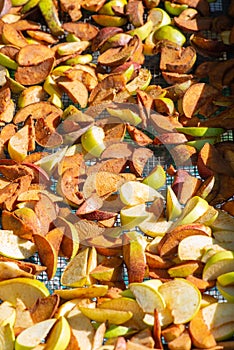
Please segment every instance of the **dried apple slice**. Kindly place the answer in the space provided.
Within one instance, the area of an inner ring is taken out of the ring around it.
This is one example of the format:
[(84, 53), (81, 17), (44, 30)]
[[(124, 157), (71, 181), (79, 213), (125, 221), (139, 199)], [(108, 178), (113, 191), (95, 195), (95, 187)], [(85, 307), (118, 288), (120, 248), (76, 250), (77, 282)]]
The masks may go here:
[(58, 15), (58, 11), (56, 6), (53, 2), (52, 0), (43, 0), (39, 2), (39, 7), (42, 14), (52, 34), (57, 37), (63, 34), (64, 32)]
[(21, 84), (24, 85), (35, 85), (40, 83), (43, 82), (50, 73), (53, 67), (54, 63), (54, 57), (51, 57), (46, 59), (42, 62), (36, 65), (32, 66), (18, 66), (18, 67), (15, 74), (15, 80)]
[(196, 32), (204, 30), (209, 30), (211, 27), (212, 22), (212, 18), (210, 17), (205, 17), (198, 16), (195, 18), (187, 20), (183, 19), (182, 19), (179, 17), (174, 17), (174, 21), (175, 25), (181, 29), (185, 32), (190, 32), (188, 33)]
[(35, 139), (37, 143), (38, 144), (43, 147), (48, 148), (52, 148), (60, 146), (63, 142), (62, 136), (51, 128), (48, 124), (47, 121), (42, 118), (37, 119), (37, 120), (35, 124)]
[(54, 52), (52, 49), (45, 45), (37, 44), (29, 44), (31, 45), (27, 45), (20, 49), (17, 55), (17, 61), (19, 65), (23, 66), (27, 66), (36, 65), (43, 62), (45, 60), (54, 57)]
[(57, 187), (62, 194), (65, 198), (66, 201), (71, 205), (76, 207), (81, 204), (84, 200), (84, 196), (81, 192), (79, 188), (80, 182), (80, 167), (76, 166), (75, 167), (66, 169), (59, 180)]
[(88, 91), (85, 85), (81, 82), (76, 80), (77, 81), (67, 81), (59, 82), (58, 85), (63, 88), (63, 89), (68, 95), (71, 100), (75, 103), (76, 103), (80, 104), (81, 108), (85, 108), (87, 106), (88, 100)]
[(28, 45), (28, 43), (26, 39), (20, 31), (16, 30), (13, 26), (13, 25), (5, 23), (3, 26), (2, 35), (3, 37), (6, 42), (7, 43), (11, 44), (17, 47), (23, 47), (27, 45)]
[(63, 24), (64, 31), (65, 29), (67, 32), (75, 34), (80, 40), (85, 40), (89, 41), (95, 38), (97, 35), (99, 31), (99, 29), (95, 26), (87, 22), (86, 23), (82, 22), (75, 23), (73, 22), (67, 22)]

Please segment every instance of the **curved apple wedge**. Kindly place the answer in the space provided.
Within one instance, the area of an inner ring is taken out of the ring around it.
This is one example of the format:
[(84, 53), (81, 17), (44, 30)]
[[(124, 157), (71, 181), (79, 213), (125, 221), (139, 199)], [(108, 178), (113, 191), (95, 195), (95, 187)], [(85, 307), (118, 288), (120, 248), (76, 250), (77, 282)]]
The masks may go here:
[(156, 165), (149, 174), (144, 178), (143, 183), (150, 186), (156, 190), (157, 190), (166, 184), (166, 175), (165, 171), (161, 165)]
[(200, 307), (201, 299), (201, 294), (198, 288), (192, 283), (182, 278), (174, 278), (176, 279), (166, 282), (159, 287), (159, 292), (164, 299), (167, 307), (171, 310), (175, 325), (176, 324), (183, 324), (188, 322), (195, 316), (198, 311)]
[(51, 329), (54, 325), (57, 319), (53, 318), (34, 324), (33, 326), (32, 326), (22, 331), (17, 337), (15, 343), (15, 350), (29, 350), (34, 348), (47, 336)]
[(0, 347), (2, 350), (15, 349), (14, 345), (15, 343), (15, 337), (14, 332), (12, 327), (9, 323), (2, 326), (0, 328)]
[(234, 286), (234, 271), (230, 271), (232, 272), (229, 272), (222, 274), (217, 277), (217, 281), (223, 286)]
[(17, 278), (13, 278), (8, 280), (0, 281), (0, 299), (11, 302), (14, 305), (16, 305), (17, 298), (20, 298), (22, 300), (26, 307), (31, 307), (37, 300), (39, 298), (48, 296), (50, 293), (45, 284), (38, 280), (21, 277)]
[(182, 212), (181, 216), (177, 219), (176, 224), (177, 225), (190, 224), (196, 221), (208, 210), (209, 206), (208, 202), (202, 198), (198, 196), (192, 196), (187, 202)]
[(105, 146), (104, 142), (105, 134), (102, 128), (97, 126), (91, 126), (81, 137), (81, 142), (84, 149), (89, 153), (95, 157), (99, 157), (104, 150)]
[(109, 309), (105, 309), (84, 307), (79, 307), (80, 311), (88, 318), (97, 322), (104, 322), (108, 321), (111, 324), (116, 324), (116, 325), (125, 323), (126, 322), (131, 319), (133, 315), (131, 311), (122, 311)]
[(166, 209), (167, 219), (170, 220), (174, 220), (179, 217), (182, 213), (182, 207), (180, 203), (177, 198), (177, 197), (175, 193), (170, 185), (169, 184), (167, 188), (166, 203)]
[(10, 230), (0, 230), (0, 254), (6, 257), (12, 258), (15, 259), (26, 259), (33, 255), (36, 251), (36, 247), (35, 244), (28, 240), (20, 238), (20, 237), (12, 233), (14, 232)]
[(149, 216), (149, 214), (146, 210), (145, 204), (143, 203), (144, 204), (139, 204), (134, 206), (128, 207), (124, 207), (124, 208), (120, 210), (120, 215), (121, 225), (126, 229), (133, 228), (136, 226), (137, 226)]
[(216, 286), (217, 288), (220, 293), (228, 302), (233, 303), (234, 303), (234, 286), (232, 285), (227, 286), (223, 286), (218, 282), (217, 281)]
[(128, 181), (123, 184), (120, 188), (120, 198), (122, 202), (126, 205), (131, 206), (151, 201), (159, 197), (162, 198), (162, 196), (160, 193), (150, 186), (146, 185), (146, 184), (135, 181)]
[(46, 341), (46, 349), (51, 350), (66, 350), (70, 340), (71, 336), (71, 331), (70, 326), (67, 320), (64, 316), (60, 316), (57, 320), (52, 329)]
[(221, 251), (216, 253), (210, 257), (207, 261), (203, 270), (203, 273), (202, 278), (207, 281), (215, 280), (218, 276), (224, 273), (230, 272), (234, 270), (234, 252), (229, 250), (230, 251)]

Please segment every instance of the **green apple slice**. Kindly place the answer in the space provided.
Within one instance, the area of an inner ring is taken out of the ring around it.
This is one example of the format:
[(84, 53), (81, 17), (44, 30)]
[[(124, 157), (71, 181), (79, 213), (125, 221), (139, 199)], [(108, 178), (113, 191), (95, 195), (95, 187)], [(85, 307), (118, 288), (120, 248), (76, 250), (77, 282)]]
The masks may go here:
[(234, 303), (234, 287), (233, 285), (223, 286), (218, 282), (217, 281), (216, 286), (217, 288), (220, 293), (228, 302), (233, 303)]
[(127, 1), (125, 0), (110, 0), (102, 6), (100, 10), (98, 12), (99, 14), (110, 15), (115, 15), (115, 13), (112, 8), (114, 6), (122, 7), (123, 8), (127, 3)]
[(156, 165), (156, 167), (143, 179), (143, 183), (150, 186), (155, 189), (157, 190), (165, 185), (166, 181), (166, 175), (165, 171), (161, 165)]
[(28, 328), (27, 328), (20, 333), (17, 337), (15, 343), (15, 350), (29, 350), (35, 348), (48, 334), (54, 325), (56, 321), (55, 317), (44, 321), (39, 322)]
[[(165, 327), (170, 324), (173, 323), (173, 318), (170, 310), (166, 307), (162, 310), (163, 311), (158, 312), (158, 316), (161, 327)], [(154, 314), (145, 313), (144, 319), (143, 320), (146, 325), (152, 327), (154, 326), (155, 320)]]
[(164, 10), (158, 7), (157, 7), (150, 9), (150, 10), (147, 17), (147, 21), (149, 21), (151, 20), (153, 24), (153, 29), (155, 30), (165, 25), (169, 25), (171, 23), (171, 19), (167, 12)]
[(211, 237), (203, 235), (193, 235), (185, 238), (181, 241), (180, 242), (178, 246), (178, 255), (181, 261), (182, 260), (201, 260), (205, 248), (213, 245), (216, 241)]
[(181, 4), (175, 3), (167, 0), (165, 1), (164, 2), (164, 6), (166, 11), (170, 14), (174, 16), (179, 16), (181, 12), (182, 12), (189, 7), (188, 6), (187, 4)]
[(140, 283), (130, 283), (129, 288), (135, 297), (137, 302), (143, 310), (145, 312), (153, 315), (155, 307), (159, 312), (160, 312), (164, 310), (166, 306), (165, 302), (163, 297), (159, 291), (159, 287), (163, 284), (160, 280), (149, 280), (151, 281), (147, 281)]
[(120, 119), (125, 122), (130, 124), (136, 126), (142, 122), (142, 120), (139, 115), (135, 112), (129, 109), (119, 109), (111, 108), (107, 107), (106, 109), (109, 114)]
[(15, 70), (17, 69), (18, 65), (19, 64), (6, 55), (2, 53), (0, 53), (0, 64), (5, 67)]
[(31, 279), (23, 277), (14, 278), (7, 280), (0, 281), (0, 299), (11, 302), (14, 305), (16, 305), (17, 298), (20, 298), (22, 300), (26, 307), (31, 307), (35, 303), (38, 298), (47, 297), (50, 293), (45, 284), (40, 281), (35, 279)]
[(144, 203), (129, 207), (124, 207), (124, 208), (120, 210), (120, 217), (121, 225), (126, 229), (134, 228), (135, 226), (139, 226), (139, 224), (143, 221), (148, 218), (149, 214), (150, 213), (146, 211), (146, 208)]
[(201, 301), (201, 294), (198, 288), (192, 283), (182, 278), (174, 278), (176, 279), (166, 282), (159, 287), (159, 292), (163, 297), (168, 308), (171, 310), (175, 325), (176, 324), (183, 324), (189, 322), (199, 310)]
[(131, 311), (124, 311), (108, 309), (93, 308), (85, 307), (79, 307), (80, 311), (88, 318), (97, 322), (105, 322), (107, 321), (111, 324), (115, 324), (117, 325), (122, 324), (126, 322), (131, 319), (133, 315)]
[(208, 210), (209, 206), (208, 202), (202, 198), (198, 196), (194, 196), (189, 199), (186, 204), (182, 212), (181, 216), (179, 216), (176, 222), (176, 226), (181, 225), (188, 224), (192, 223), (196, 221)]
[(34, 163), (39, 166), (49, 174), (51, 174), (51, 173), (57, 164), (61, 161), (64, 156), (66, 152), (68, 147), (64, 147), (66, 148), (61, 149), (56, 152), (42, 158), (36, 162)]
[(81, 142), (84, 149), (89, 153), (95, 157), (99, 157), (104, 150), (105, 146), (104, 142), (105, 134), (102, 128), (97, 126), (91, 126), (81, 137)]
[(109, 339), (118, 337), (122, 336), (126, 336), (132, 334), (134, 334), (136, 331), (132, 328), (124, 326), (116, 325), (112, 325), (106, 330), (105, 334), (105, 338)]
[(146, 39), (147, 37), (151, 32), (153, 28), (153, 20), (152, 22), (149, 18), (143, 25), (133, 29), (127, 32), (127, 34), (133, 35), (131, 36), (137, 35), (142, 41)]
[(220, 275), (224, 273), (230, 272), (234, 270), (234, 252), (232, 251), (220, 251), (210, 257), (206, 263), (205, 268), (204, 266), (202, 278), (207, 281), (213, 280), (217, 278)]
[(70, 326), (67, 320), (64, 316), (60, 316), (57, 320), (52, 329), (46, 341), (46, 349), (49, 350), (66, 350), (70, 340), (71, 335), (71, 331)]
[(16, 259), (26, 259), (32, 256), (36, 251), (36, 247), (34, 243), (28, 240), (23, 239), (13, 233), (13, 231), (9, 230), (0, 230), (0, 254), (6, 257)]
[(164, 39), (169, 40), (181, 46), (183, 46), (184, 45), (186, 41), (186, 37), (184, 35), (180, 30), (175, 27), (171, 25), (165, 25), (161, 27), (154, 32), (154, 40), (157, 41), (162, 40)]
[(196, 137), (213, 137), (218, 136), (225, 132), (226, 131), (222, 128), (204, 127), (178, 127), (175, 129), (179, 132)]
[(230, 271), (232, 272), (229, 272), (222, 274), (217, 277), (217, 281), (221, 284), (219, 285), (226, 286), (234, 286), (234, 271)]
[(175, 193), (170, 185), (167, 186), (166, 203), (166, 211), (167, 219), (172, 221), (179, 217), (182, 213), (182, 207), (178, 200), (178, 199)]
[(216, 141), (217, 140), (213, 137), (214, 138), (198, 139), (186, 142), (185, 144), (189, 146), (193, 146), (192, 147), (196, 148), (197, 152), (198, 150), (199, 152), (206, 143), (214, 144)]
[(159, 192), (152, 188), (152, 187), (140, 182), (134, 181), (127, 181), (120, 187), (119, 192), (121, 201), (126, 205), (131, 206), (138, 205), (146, 202), (150, 202), (157, 198), (163, 198), (163, 197)]

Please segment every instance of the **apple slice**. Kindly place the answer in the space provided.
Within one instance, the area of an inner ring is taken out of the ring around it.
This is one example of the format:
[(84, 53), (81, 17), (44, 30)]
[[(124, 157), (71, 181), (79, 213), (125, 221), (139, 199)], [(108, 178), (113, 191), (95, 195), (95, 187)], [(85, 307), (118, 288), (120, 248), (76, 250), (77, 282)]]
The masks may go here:
[(94, 284), (86, 288), (80, 287), (69, 289), (61, 289), (55, 290), (55, 293), (59, 295), (62, 299), (67, 300), (69, 300), (77, 298), (95, 298), (104, 296), (107, 292), (108, 290), (108, 286), (106, 285), (100, 285)]
[(17, 278), (13, 278), (8, 280), (0, 281), (0, 299), (11, 302), (14, 305), (16, 305), (17, 298), (20, 298), (27, 307), (31, 307), (35, 303), (38, 298), (48, 296), (50, 293), (45, 284), (38, 280), (21, 277)]
[(136, 205), (135, 205), (131, 207), (124, 207), (124, 208), (120, 210), (120, 215), (121, 225), (126, 229), (133, 228), (136, 226), (137, 226), (143, 221), (148, 218), (149, 214), (146, 210), (146, 207), (144, 203)]
[(232, 285), (223, 286), (218, 282), (216, 282), (216, 286), (221, 295), (229, 302), (232, 303), (234, 303), (234, 286)]
[(150, 186), (156, 190), (160, 188), (165, 185), (166, 179), (166, 175), (165, 171), (161, 165), (156, 165), (147, 176), (143, 179), (143, 183), (149, 186)]
[(0, 230), (0, 254), (6, 257), (7, 257), (15, 259), (26, 259), (32, 256), (36, 251), (36, 247), (34, 243), (28, 240), (20, 238), (20, 237), (12, 233), (14, 232), (10, 230)]
[(222, 340), (230, 338), (234, 333), (234, 303), (224, 302), (217, 302), (209, 305), (203, 308), (202, 309), (202, 314), (203, 318), (209, 329), (214, 336), (216, 340)]
[(137, 302), (143, 310), (145, 312), (153, 315), (155, 307), (157, 309), (159, 313), (163, 311), (165, 309), (166, 305), (163, 296), (158, 292), (159, 288), (162, 284), (163, 283), (159, 280), (148, 280), (150, 281), (145, 281), (141, 283), (130, 283), (129, 288), (135, 297)]
[(167, 186), (166, 205), (166, 211), (167, 219), (172, 221), (178, 218), (182, 213), (182, 207), (178, 200), (178, 199), (175, 193), (170, 185)]
[(93, 308), (85, 307), (79, 307), (80, 311), (88, 318), (97, 322), (104, 322), (108, 321), (111, 324), (116, 324), (116, 325), (125, 323), (126, 322), (131, 319), (133, 315), (131, 311), (124, 311), (108, 309)]
[(232, 251), (220, 251), (211, 256), (206, 263), (203, 272), (202, 278), (206, 281), (210, 281), (215, 279), (220, 275), (224, 273), (230, 272), (234, 270), (234, 252)]
[(99, 157), (106, 147), (104, 143), (105, 134), (102, 128), (94, 125), (89, 128), (81, 137), (81, 142), (84, 149), (89, 153), (95, 157)]
[(15, 322), (16, 315), (16, 311), (14, 307), (10, 302), (6, 301), (5, 301), (1, 304), (0, 305), (0, 328), (6, 326), (4, 325), (9, 324), (12, 328)]
[(49, 350), (66, 350), (70, 340), (71, 336), (71, 331), (70, 326), (67, 320), (64, 316), (60, 316), (56, 321), (46, 340), (46, 348)]
[(178, 248), (178, 255), (181, 261), (182, 260), (201, 260), (204, 250), (205, 247), (212, 246), (215, 242), (214, 238), (208, 236), (202, 235), (193, 235), (191, 236), (186, 237), (179, 243)]
[(54, 325), (57, 319), (53, 318), (35, 324), (32, 326), (22, 331), (17, 337), (15, 343), (15, 350), (29, 350), (35, 348), (48, 334)]
[(81, 250), (77, 255), (73, 257), (67, 265), (64, 271), (61, 276), (61, 281), (62, 285), (66, 286), (75, 287), (80, 287), (85, 285), (87, 280), (87, 274), (86, 276), (87, 268), (88, 256), (89, 252), (89, 248), (84, 248), (86, 249)]
[(218, 209), (218, 216), (214, 222), (212, 223), (211, 227), (213, 231), (224, 230), (229, 231), (233, 231), (234, 223), (234, 217), (222, 210)]
[(226, 286), (234, 286), (234, 272), (232, 271), (230, 272), (228, 272), (218, 276), (217, 279), (217, 281), (221, 284), (219, 285)]
[(218, 136), (225, 132), (226, 131), (222, 128), (201, 127), (196, 127), (198, 126), (194, 127), (178, 127), (175, 129), (179, 132), (181, 132), (187, 135), (190, 135), (196, 137), (213, 137)]
[(208, 202), (202, 198), (198, 196), (194, 196), (188, 200), (183, 210), (181, 215), (177, 220), (175, 224), (176, 226), (186, 224), (190, 224), (196, 221), (197, 220), (208, 210), (209, 206)]
[(180, 278), (174, 278), (176, 279), (166, 282), (159, 287), (159, 292), (163, 297), (168, 308), (171, 310), (175, 325), (176, 324), (183, 324), (188, 322), (195, 316), (198, 311), (200, 307), (201, 298), (201, 294), (199, 290), (195, 285), (188, 281), (184, 279)]
[(157, 198), (163, 198), (161, 194), (150, 186), (146, 185), (146, 184), (135, 181), (128, 181), (123, 184), (120, 188), (119, 192), (121, 201), (126, 205), (131, 206), (147, 202), (152, 201)]
[(173, 223), (172, 221), (160, 220), (152, 213), (151, 213), (148, 218), (147, 218), (142, 222), (138, 225), (141, 231), (145, 233), (146, 235), (154, 238), (158, 236), (163, 236), (170, 228)]
[(15, 337), (13, 329), (11, 325), (10, 324), (6, 324), (6, 325), (0, 327), (0, 347), (1, 349), (6, 350), (16, 349), (15, 346)]

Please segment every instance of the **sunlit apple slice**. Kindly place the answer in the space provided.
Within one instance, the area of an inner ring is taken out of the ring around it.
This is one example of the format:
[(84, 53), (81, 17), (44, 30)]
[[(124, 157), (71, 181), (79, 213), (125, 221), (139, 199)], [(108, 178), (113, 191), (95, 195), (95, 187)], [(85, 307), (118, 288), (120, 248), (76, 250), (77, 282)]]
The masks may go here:
[(105, 134), (102, 128), (97, 126), (91, 126), (81, 137), (81, 142), (83, 147), (87, 152), (96, 157), (99, 157), (104, 150), (105, 146), (104, 142)]
[(147, 17), (147, 21), (151, 20), (153, 24), (153, 29), (155, 30), (165, 25), (167, 25), (171, 23), (171, 19), (167, 12), (164, 10), (158, 7), (157, 7), (150, 9), (150, 10)]
[(192, 283), (182, 278), (174, 278), (176, 279), (166, 282), (159, 287), (159, 292), (163, 297), (168, 308), (171, 310), (175, 325), (176, 324), (187, 323), (195, 316), (198, 311), (200, 307), (201, 298), (201, 294), (198, 288)]
[(84, 297), (90, 298), (94, 298), (103, 296), (107, 293), (108, 289), (108, 285), (102, 285), (94, 284), (86, 288), (80, 287), (69, 289), (61, 289), (55, 290), (55, 293), (59, 295), (62, 299), (67, 300), (69, 300), (77, 298), (86, 298)]
[[(224, 302), (217, 302), (211, 304), (206, 307), (202, 308), (202, 312), (203, 318), (209, 329), (214, 336), (216, 340), (222, 340), (230, 338), (234, 333), (234, 303)], [(226, 327), (229, 323), (230, 327)]]
[(166, 175), (165, 171), (161, 165), (156, 165), (148, 175), (143, 179), (143, 183), (150, 186), (155, 189), (157, 190), (158, 189), (165, 185), (166, 179)]
[(48, 296), (50, 293), (45, 284), (38, 280), (28, 278), (20, 277), (18, 278), (14, 278), (7, 280), (0, 281), (0, 299), (11, 302), (14, 305), (16, 305), (17, 298), (21, 299), (27, 307), (31, 307), (35, 303), (38, 298)]
[(166, 306), (163, 296), (159, 292), (159, 288), (162, 284), (163, 283), (159, 280), (148, 280), (150, 281), (145, 281), (141, 283), (130, 283), (129, 288), (133, 294), (135, 296), (136, 300), (143, 310), (145, 312), (153, 315), (155, 307), (159, 312), (160, 312), (164, 310)]
[(108, 321), (109, 323), (119, 325), (117, 324), (122, 324), (126, 322), (131, 319), (133, 315), (131, 311), (123, 311), (108, 309), (93, 308), (79, 307), (79, 308), (84, 315), (92, 320), (96, 321), (97, 322), (104, 322)]
[(185, 238), (179, 243), (178, 248), (178, 255), (181, 261), (182, 260), (201, 260), (205, 248), (213, 245), (216, 241), (211, 237), (203, 235), (192, 235)]
[(146, 39), (146, 38), (151, 32), (153, 28), (153, 22), (152, 20), (148, 18), (147, 22), (146, 22), (141, 26), (135, 28), (127, 32), (128, 34), (133, 35), (131, 36), (137, 35), (142, 41)]
[(36, 251), (36, 247), (34, 243), (28, 240), (23, 239), (13, 233), (13, 231), (9, 230), (0, 230), (0, 254), (7, 257), (17, 259), (26, 259), (32, 256)]
[(19, 162), (23, 161), (26, 157), (28, 152), (29, 132), (29, 126), (25, 125), (10, 138), (8, 144), (8, 151), (11, 158), (11, 159), (15, 160)]
[(0, 328), (6, 326), (4, 325), (9, 324), (12, 328), (15, 322), (16, 312), (16, 311), (14, 307), (10, 302), (6, 301), (5, 301), (1, 304), (0, 305)]
[(174, 220), (180, 216), (182, 212), (182, 207), (177, 198), (177, 197), (172, 188), (169, 184), (167, 187), (166, 204), (166, 211), (167, 219), (170, 220)]
[(217, 281), (216, 286), (217, 288), (220, 293), (228, 302), (233, 303), (234, 303), (234, 286), (232, 285), (223, 286), (218, 282)]
[(181, 216), (179, 216), (176, 222), (176, 226), (179, 225), (189, 224), (194, 222), (197, 220), (208, 210), (209, 206), (208, 202), (202, 198), (198, 196), (194, 196), (189, 199), (186, 204), (182, 212)]
[(146, 185), (146, 184), (135, 181), (126, 181), (120, 188), (119, 192), (121, 201), (126, 205), (130, 206), (137, 205), (143, 203), (152, 201), (157, 198), (163, 198), (163, 196), (157, 191), (150, 186)]
[(158, 236), (163, 236), (170, 228), (173, 223), (172, 221), (160, 220), (152, 213), (150, 213), (150, 214), (147, 219), (146, 219), (142, 222), (139, 225), (140, 230), (146, 234), (146, 235), (154, 238)]
[(188, 135), (196, 137), (211, 137), (218, 136), (226, 131), (222, 128), (201, 127), (177, 127), (176, 129), (177, 131), (185, 134)]
[(70, 326), (67, 320), (64, 316), (60, 316), (56, 321), (46, 340), (46, 348), (49, 350), (66, 350), (70, 340), (71, 336), (71, 331)]
[(211, 227), (213, 231), (223, 230), (228, 231), (233, 231), (234, 223), (234, 217), (222, 210), (218, 209), (218, 216), (214, 222), (212, 223)]
[(184, 35), (180, 30), (175, 27), (171, 25), (165, 25), (161, 27), (154, 32), (154, 40), (157, 41), (162, 40), (164, 39), (169, 40), (179, 45), (183, 46), (186, 41), (186, 37)]
[(13, 328), (9, 323), (5, 325), (0, 327), (0, 348), (3, 350), (10, 350), (15, 349), (14, 344), (15, 346), (15, 337)]
[(51, 174), (51, 173), (55, 167), (56, 166), (60, 163), (65, 154), (67, 150), (67, 147), (61, 149), (56, 152), (46, 156), (40, 159), (39, 161), (35, 162), (35, 165), (39, 166), (49, 174)]
[(137, 226), (149, 216), (149, 212), (146, 211), (146, 207), (144, 203), (129, 207), (124, 207), (124, 208), (120, 210), (120, 216), (121, 224), (125, 229), (133, 228), (136, 226)]
[(188, 6), (187, 4), (182, 4), (176, 3), (167, 0), (163, 2), (165, 3), (164, 4), (165, 10), (166, 10), (168, 14), (175, 16), (179, 16), (181, 12), (182, 12), (189, 7)]
[[(170, 310), (166, 307), (161, 311), (158, 311), (158, 316), (161, 327), (165, 327), (170, 324), (173, 323), (173, 318)], [(147, 313), (146, 312), (143, 320), (146, 325), (152, 327), (154, 326), (155, 320), (154, 314)]]
[(125, 122), (135, 126), (141, 123), (142, 121), (142, 120), (138, 114), (130, 109), (118, 108), (120, 109), (112, 108), (106, 108), (107, 112), (111, 115), (120, 119)]
[(221, 284), (219, 285), (226, 286), (234, 286), (234, 271), (230, 271), (232, 272), (229, 272), (222, 274), (217, 277), (217, 281)]
[(54, 325), (56, 321), (55, 317), (41, 322), (37, 323), (30, 327), (22, 331), (17, 337), (15, 343), (15, 350), (29, 350), (34, 348), (47, 336), (51, 329)]
[(202, 278), (207, 281), (213, 280), (217, 278), (220, 275), (224, 273), (230, 272), (234, 270), (234, 251), (220, 251), (222, 252), (218, 252), (210, 257), (206, 263), (205, 268), (204, 266)]

